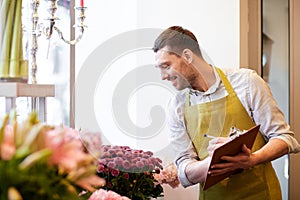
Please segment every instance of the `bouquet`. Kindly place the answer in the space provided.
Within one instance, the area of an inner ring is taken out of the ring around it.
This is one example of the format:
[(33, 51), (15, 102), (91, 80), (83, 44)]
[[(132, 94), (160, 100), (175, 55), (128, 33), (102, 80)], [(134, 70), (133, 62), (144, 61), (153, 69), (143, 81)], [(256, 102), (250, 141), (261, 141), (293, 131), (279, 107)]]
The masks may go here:
[(127, 146), (118, 146), (104, 145), (101, 159), (99, 159), (98, 164), (98, 176), (106, 180), (106, 185), (102, 188), (107, 190), (111, 190), (121, 195), (129, 198), (135, 200), (143, 200), (157, 197), (162, 196), (163, 190), (162, 186), (159, 183), (154, 177), (154, 174), (158, 173), (162, 168), (162, 161), (158, 158), (153, 157), (153, 153), (149, 151), (137, 150), (132, 149)]
[(8, 200), (27, 199), (34, 200), (49, 199), (53, 200), (57, 199), (61, 200), (65, 199), (68, 200), (73, 199), (88, 198), (84, 195), (78, 196), (82, 190), (94, 192), (96, 187), (104, 186), (105, 181), (96, 175), (95, 159), (85, 151), (81, 142), (78, 138), (78, 132), (70, 128), (64, 127), (55, 127), (39, 123), (34, 112), (26, 120), (21, 123), (17, 122), (15, 113), (10, 118), (7, 114), (0, 125), (0, 200)]
[(167, 184), (173, 188), (177, 188), (180, 184), (178, 177), (177, 169), (175, 165), (172, 163), (163, 168), (163, 170), (161, 170), (159, 174), (154, 174), (154, 178), (161, 184)]

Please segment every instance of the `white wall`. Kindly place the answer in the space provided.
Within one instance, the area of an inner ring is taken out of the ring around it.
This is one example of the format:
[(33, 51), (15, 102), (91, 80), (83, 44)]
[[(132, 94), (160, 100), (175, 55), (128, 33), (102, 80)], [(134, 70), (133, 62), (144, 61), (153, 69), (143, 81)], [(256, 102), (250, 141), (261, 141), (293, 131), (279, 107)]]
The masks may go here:
[[(76, 72), (77, 76), (75, 88), (76, 94), (76, 113), (75, 118), (76, 127), (96, 131), (101, 131), (104, 142), (122, 145), (129, 145), (134, 148), (151, 150), (167, 164), (173, 160), (172, 150), (166, 136), (165, 124), (159, 124), (165, 120), (164, 110), (169, 99), (174, 93), (166, 83), (159, 82), (159, 72), (152, 74), (152, 67), (147, 75), (137, 71), (144, 66), (154, 66), (154, 54), (150, 49), (156, 36), (164, 29), (173, 25), (180, 25), (190, 30), (195, 34), (212, 64), (216, 65), (222, 68), (227, 67), (239, 68), (239, 1), (233, 0), (211, 0), (161, 1), (157, 0), (147, 1), (132, 0), (128, 1), (117, 0), (107, 1), (95, 1), (87, 0), (85, 4), (88, 8), (86, 15), (86, 23), (88, 27), (81, 42), (76, 45)], [(198, 188), (195, 186), (188, 189), (179, 188), (175, 190), (165, 187), (165, 199), (188, 200), (198, 199), (197, 192)], [(127, 81), (135, 82), (134, 88), (122, 97), (118, 98), (116, 104), (112, 105), (116, 100), (116, 96), (133, 86), (128, 83), (120, 84), (131, 71), (137, 75)], [(127, 125), (128, 119), (123, 118), (123, 122), (117, 121), (120, 116), (130, 117), (129, 121), (134, 123), (136, 132), (131, 134), (125, 131), (131, 127), (121, 127)], [(149, 126), (156, 123), (162, 126), (152, 135), (145, 135)], [(119, 106), (120, 110), (113, 115), (114, 108)], [(155, 110), (158, 105), (159, 109)]]

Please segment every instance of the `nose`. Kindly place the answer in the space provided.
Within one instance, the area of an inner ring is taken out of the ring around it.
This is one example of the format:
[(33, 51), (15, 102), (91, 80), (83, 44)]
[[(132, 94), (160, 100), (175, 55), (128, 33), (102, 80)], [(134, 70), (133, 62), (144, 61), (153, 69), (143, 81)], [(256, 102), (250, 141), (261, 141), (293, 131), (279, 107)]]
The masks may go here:
[(167, 79), (168, 80), (169, 75), (167, 74), (165, 70), (161, 70), (161, 78), (162, 80), (166, 80)]

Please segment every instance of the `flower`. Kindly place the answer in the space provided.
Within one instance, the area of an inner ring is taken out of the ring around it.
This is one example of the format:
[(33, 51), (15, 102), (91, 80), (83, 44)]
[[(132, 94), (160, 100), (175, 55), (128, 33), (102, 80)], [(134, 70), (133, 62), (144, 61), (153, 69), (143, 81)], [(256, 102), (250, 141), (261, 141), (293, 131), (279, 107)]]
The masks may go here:
[(110, 190), (109, 191), (102, 189), (100, 189), (96, 191), (90, 196), (91, 197), (87, 200), (131, 200), (127, 197), (125, 197), (118, 194)]
[(161, 173), (154, 174), (154, 178), (161, 184), (167, 184), (174, 188), (178, 187), (180, 184), (178, 177), (177, 170), (176, 166), (172, 163), (172, 164), (167, 165), (164, 169), (159, 172)]
[(93, 192), (100, 186), (104, 185), (105, 181), (96, 174), (95, 159), (87, 152), (78, 137), (78, 132), (70, 128), (61, 126), (55, 127), (40, 123), (36, 117), (36, 113), (31, 113), (27, 119), (21, 123), (17, 122), (15, 113), (10, 116), (10, 120), (7, 114), (0, 125), (0, 200), (21, 199), (25, 200), (28, 199), (32, 200), (39, 199), (74, 199), (85, 198), (89, 193), (85, 196), (78, 196), (82, 190)]
[(153, 156), (153, 153), (149, 151), (137, 150), (132, 149), (127, 146), (120, 146), (102, 145), (103, 152), (101, 157), (98, 161), (98, 176), (106, 180), (106, 184), (102, 189), (110, 190), (134, 200), (155, 198), (163, 195), (163, 189), (159, 183), (155, 178), (154, 180), (154, 174), (159, 172), (162, 168), (162, 160)]

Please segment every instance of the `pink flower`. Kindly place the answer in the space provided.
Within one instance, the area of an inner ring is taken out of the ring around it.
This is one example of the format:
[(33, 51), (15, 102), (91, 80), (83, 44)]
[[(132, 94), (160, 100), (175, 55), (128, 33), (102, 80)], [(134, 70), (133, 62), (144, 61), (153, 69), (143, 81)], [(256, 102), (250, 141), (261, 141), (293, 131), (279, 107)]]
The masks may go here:
[(147, 160), (149, 159), (143, 158), (140, 160), (146, 165), (148, 165), (149, 161)]
[(125, 158), (128, 159), (132, 158), (132, 154), (130, 152), (126, 152), (124, 155)]
[(111, 173), (113, 177), (114, 175), (115, 177), (119, 175), (120, 173), (120, 171), (115, 169), (112, 169)]
[(149, 151), (148, 151), (144, 152), (144, 153), (149, 156), (153, 156), (153, 152)]
[(117, 164), (115, 165), (122, 166), (123, 160), (121, 157), (117, 157), (113, 159), (115, 160), (113, 161)]
[(116, 150), (115, 149), (111, 149), (107, 151), (113, 156), (115, 156), (116, 152)]
[(91, 197), (87, 200), (131, 200), (128, 197), (122, 196), (112, 191), (111, 190), (107, 191), (103, 189), (100, 189), (96, 191), (90, 196)]
[(109, 168), (113, 168), (113, 169), (116, 167), (116, 163), (112, 161), (110, 161), (110, 163), (109, 161), (107, 165)]
[(99, 164), (97, 170), (98, 173), (100, 173), (104, 171), (105, 167), (103, 164)]
[(130, 169), (131, 166), (129, 162), (127, 160), (123, 162), (123, 167), (126, 169)]
[(136, 161), (136, 166), (139, 168), (143, 168), (144, 167), (144, 163), (142, 161), (138, 161), (137, 163)]
[(111, 171), (110, 170), (109, 168), (105, 168), (103, 172), (106, 174), (107, 174)]
[(123, 176), (125, 179), (129, 179), (129, 174), (125, 172), (124, 174), (123, 172)]
[(91, 176), (79, 179), (79, 180), (75, 182), (76, 184), (77, 185), (84, 189), (85, 189), (92, 192), (95, 191), (95, 187), (101, 187), (105, 185), (105, 179), (101, 178), (96, 175), (91, 175)]
[(99, 159), (99, 164), (106, 165), (107, 164), (107, 160), (105, 159)]
[(4, 129), (4, 133), (2, 143), (0, 143), (0, 151), (1, 153), (0, 158), (4, 160), (10, 160), (13, 156), (16, 150), (15, 144), (14, 142), (14, 138), (13, 127), (10, 125), (6, 125)]
[(104, 152), (102, 155), (103, 158), (110, 157), (111, 157), (111, 154), (108, 152)]
[(87, 161), (92, 159), (91, 156), (83, 151), (83, 146), (81, 142), (77, 137), (78, 136), (78, 132), (70, 128), (62, 128), (58, 127), (53, 130), (48, 131), (45, 143), (47, 148), (51, 149), (53, 153), (52, 154), (48, 162), (52, 165), (56, 165), (60, 167), (63, 171), (68, 172), (72, 171), (77, 169), (78, 165), (83, 162), (87, 162)]
[(116, 154), (116, 156), (121, 157), (125, 154), (121, 151), (118, 151)]
[(154, 178), (161, 184), (167, 184), (174, 188), (178, 187), (180, 183), (178, 178), (176, 166), (174, 164), (170, 164), (164, 169), (159, 172), (161, 173), (154, 174)]

